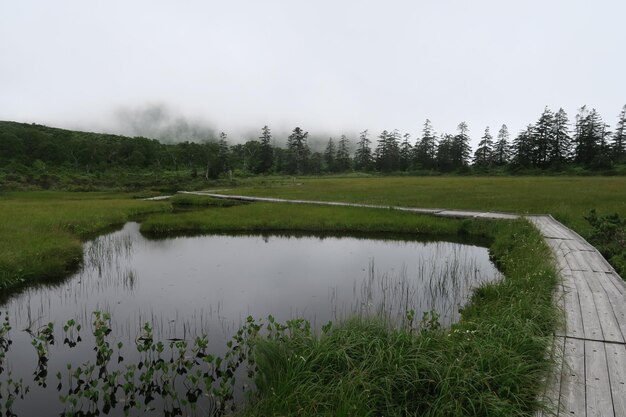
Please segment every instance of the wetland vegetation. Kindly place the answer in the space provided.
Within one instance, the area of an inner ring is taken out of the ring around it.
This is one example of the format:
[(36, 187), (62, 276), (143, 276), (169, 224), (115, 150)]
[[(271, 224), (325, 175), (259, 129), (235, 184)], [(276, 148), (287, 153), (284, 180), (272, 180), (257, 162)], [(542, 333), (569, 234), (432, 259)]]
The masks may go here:
[[(321, 237), (334, 233), (380, 237), (390, 233), (401, 242), (416, 237), (464, 242), (475, 239), (490, 247), (490, 255), (506, 278), (482, 285), (471, 293), (457, 320), (449, 321), (440, 310), (394, 301), (393, 314), (364, 315), (349, 307), (342, 316), (319, 316), (304, 318), (266, 309), (250, 319), (241, 316), (225, 325), (234, 339), (228, 341), (223, 332), (191, 332), (204, 326), (207, 313), (178, 313), (173, 323), (153, 311), (139, 314), (125, 328), (126, 339), (119, 340), (115, 311), (123, 304), (85, 304), (78, 315), (68, 302), (65, 317), (48, 317), (45, 307), (15, 314), (15, 318), (39, 325), (10, 327), (10, 317), (2, 332), (3, 375), (2, 412), (20, 409), (16, 402), (32, 377), (31, 394), (42, 390), (41, 382), (49, 383), (44, 403), (58, 402), (67, 415), (100, 412), (132, 412), (220, 414), (239, 403), (238, 415), (528, 415), (541, 406), (537, 398), (552, 360), (549, 356), (550, 336), (558, 317), (551, 296), (557, 278), (548, 251), (537, 231), (524, 221), (498, 221), (446, 219), (388, 209), (236, 202), (192, 195), (177, 195), (170, 200), (146, 201), (136, 198), (160, 195), (148, 190), (134, 193), (79, 192), (3, 192), (0, 197), (0, 277), (6, 308), (21, 287), (24, 295), (40, 294), (40, 306), (50, 305), (51, 296), (68, 300), (90, 293), (87, 279), (79, 279), (68, 293), (67, 274), (89, 267), (90, 255), (105, 256), (99, 238), (83, 246), (84, 242), (132, 220), (141, 220), (141, 234), (158, 240), (138, 240), (165, 246), (171, 236), (213, 234), (315, 234)], [(603, 248), (619, 255), (624, 250), (615, 243), (626, 213), (623, 177), (459, 177), (360, 177), (297, 178), (263, 177), (221, 183), (220, 193), (414, 207), (450, 208), (525, 213), (550, 213)], [(95, 280), (101, 289), (117, 282), (128, 306), (144, 284), (133, 267), (105, 272)], [(10, 356), (17, 354), (32, 362), (34, 373), (20, 382), (7, 374)], [(183, 295), (193, 292), (170, 270), (168, 288)], [(386, 283), (404, 294), (419, 293), (404, 279), (391, 284), (383, 279), (371, 282)], [(57, 370), (58, 362), (71, 362), (72, 356), (82, 361)], [(34, 349), (16, 349), (25, 340), (31, 340)], [(247, 248), (240, 258), (250, 258), (256, 251)], [(51, 376), (60, 371), (61, 388)], [(123, 239), (118, 242), (123, 253), (129, 241)], [(62, 353), (75, 343), (71, 350), (88, 354)], [(156, 276), (167, 267), (152, 269)], [(598, 209), (594, 217), (589, 214), (590, 207)], [(56, 322), (49, 328), (46, 317)], [(92, 310), (103, 311), (92, 317)]]
[[(243, 388), (254, 384), (246, 376), (241, 356), (252, 348), (241, 336), (263, 324), (259, 337), (265, 337), (269, 321), (251, 321), (245, 317), (272, 317), (273, 326), (291, 322), (310, 327), (310, 337), (329, 321), (340, 323), (349, 318), (372, 319), (403, 328), (414, 328), (422, 315), (432, 313), (445, 328), (458, 321), (460, 308), (466, 303), (473, 288), (501, 277), (490, 262), (485, 248), (449, 242), (415, 242), (408, 235), (334, 236), (216, 235), (148, 240), (139, 235), (137, 223), (129, 223), (120, 231), (101, 236), (86, 244), (84, 265), (78, 273), (61, 283), (28, 288), (3, 303), (13, 328), (27, 330), (11, 334), (12, 345), (4, 359), (12, 380), (23, 380), (29, 391), (24, 401), (16, 401), (11, 410), (18, 415), (39, 415), (53, 409), (63, 412), (93, 411), (104, 405), (92, 391), (101, 392), (114, 416), (127, 408), (141, 405), (142, 415), (159, 415), (179, 409), (186, 415), (203, 415), (221, 412), (243, 402)], [(175, 395), (174, 391), (197, 399), (195, 412)], [(33, 379), (31, 342), (41, 360)], [(63, 404), (54, 400), (54, 386), (58, 384)], [(243, 350), (231, 350), (234, 339)], [(93, 364), (93, 346), (99, 352)], [(221, 360), (207, 362), (208, 355)], [(177, 369), (184, 369), (184, 374), (176, 377)], [(72, 365), (71, 370), (65, 367), (67, 359)], [(157, 394), (165, 394), (165, 404)], [(61, 331), (59, 324), (64, 323), (71, 318)], [(92, 311), (104, 312), (92, 317)], [(409, 321), (405, 312), (413, 312)]]
[[(397, 232), (412, 235), (476, 236), (489, 239), (492, 257), (505, 275), (505, 280), (480, 286), (463, 310), (460, 321), (449, 327), (439, 327), (435, 316), (409, 316), (402, 326), (375, 319), (336, 321), (320, 334), (306, 321), (284, 323), (279, 333), (267, 331), (268, 321), (251, 323), (266, 329), (250, 340), (253, 380), (257, 390), (250, 394), (245, 408), (240, 413), (254, 415), (335, 415), (338, 410), (347, 415), (525, 415), (538, 407), (537, 392), (552, 361), (545, 355), (557, 314), (550, 300), (557, 275), (549, 259), (549, 252), (538, 233), (524, 221), (487, 222), (478, 220), (442, 219), (391, 210), (385, 210), (255, 203), (228, 207), (211, 207), (212, 203), (194, 201), (190, 206), (210, 206), (173, 213), (168, 201), (139, 201), (106, 194), (18, 194), (7, 194), (1, 203), (8, 207), (20, 206), (36, 220), (46, 204), (59, 209), (59, 218), (42, 214), (36, 232), (52, 236), (64, 233), (80, 246), (80, 240), (136, 215), (145, 215), (142, 229), (154, 233), (188, 233), (228, 231), (261, 232), (296, 230), (309, 231)], [(73, 227), (63, 228), (64, 221), (71, 222), (62, 215), (76, 215)], [(146, 387), (137, 382), (136, 388)], [(191, 341), (186, 347), (193, 350)]]

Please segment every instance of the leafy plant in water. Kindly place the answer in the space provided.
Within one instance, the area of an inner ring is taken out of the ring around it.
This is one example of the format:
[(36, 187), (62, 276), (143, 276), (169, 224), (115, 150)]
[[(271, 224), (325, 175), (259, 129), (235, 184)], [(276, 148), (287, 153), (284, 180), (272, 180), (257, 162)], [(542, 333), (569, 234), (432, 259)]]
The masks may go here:
[[(12, 406), (17, 399), (23, 399), (25, 394), (28, 392), (28, 387), (23, 384), (22, 380), (13, 380), (11, 371), (7, 371), (6, 383), (5, 381), (4, 384), (0, 381), (0, 414), (9, 417), (15, 416), (12, 410)], [(11, 328), (8, 315), (5, 313), (4, 319), (0, 325), (0, 376), (5, 372), (5, 364), (6, 354), (13, 342), (12, 341), (9, 333)]]
[(435, 331), (441, 328), (441, 325), (439, 321), (439, 315), (436, 311), (432, 310), (427, 312), (424, 312), (421, 320), (419, 325), (420, 331), (425, 332), (431, 331)]
[(53, 323), (48, 323), (47, 325), (40, 328), (35, 333), (31, 333), (32, 341), (31, 339), (31, 344), (36, 350), (38, 361), (34, 374), (34, 381), (39, 385), (45, 388), (47, 385), (48, 361), (48, 355), (49, 345), (54, 345), (54, 327)]

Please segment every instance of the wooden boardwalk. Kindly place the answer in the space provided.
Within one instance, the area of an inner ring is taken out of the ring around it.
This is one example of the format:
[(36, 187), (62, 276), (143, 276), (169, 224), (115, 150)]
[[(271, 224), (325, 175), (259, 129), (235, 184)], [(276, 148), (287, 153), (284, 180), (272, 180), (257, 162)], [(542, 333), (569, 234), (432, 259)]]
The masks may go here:
[(555, 293), (555, 301), (561, 308), (564, 315), (561, 328), (555, 333), (553, 352), (558, 359), (556, 368), (550, 377), (545, 398), (550, 404), (551, 411), (538, 414), (545, 416), (581, 416), (626, 417), (626, 284), (596, 249), (577, 234), (549, 216), (527, 217), (540, 231), (553, 252), (562, 280)]
[[(554, 334), (553, 353), (558, 363), (549, 377), (544, 399), (549, 406), (549, 411), (537, 412), (538, 416), (626, 417), (626, 284), (597, 250), (576, 233), (549, 216), (526, 216), (541, 233), (551, 249), (562, 279), (555, 292), (555, 301), (563, 313), (562, 326)], [(188, 192), (196, 194), (247, 201), (255, 201), (376, 208), (389, 208), (444, 217), (503, 219), (514, 219), (520, 216), (506, 213), (396, 207), (378, 205), (314, 201), (227, 195), (205, 192)]]

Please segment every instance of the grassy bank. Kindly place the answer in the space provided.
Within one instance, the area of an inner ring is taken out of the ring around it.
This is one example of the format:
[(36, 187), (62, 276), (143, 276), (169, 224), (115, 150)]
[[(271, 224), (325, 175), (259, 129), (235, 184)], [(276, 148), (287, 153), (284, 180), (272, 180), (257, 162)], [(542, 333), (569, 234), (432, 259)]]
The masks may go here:
[(549, 213), (586, 236), (591, 229), (584, 217), (595, 207), (600, 214), (617, 213), (622, 217), (626, 217), (626, 177), (382, 177), (360, 178), (329, 178), (304, 178), (268, 181), (254, 186), (231, 189), (223, 193), (330, 201), (339, 201), (417, 207), (459, 209), (541, 214)]
[(260, 339), (255, 344), (258, 389), (243, 415), (289, 415), (402, 416), (406, 415), (445, 416), (487, 415), (506, 416), (530, 415), (538, 406), (537, 395), (542, 386), (542, 379), (552, 362), (545, 357), (556, 315), (551, 296), (556, 280), (556, 272), (550, 262), (550, 253), (538, 232), (525, 222), (494, 222), (443, 219), (389, 210), (254, 203), (249, 205), (174, 214), (153, 215), (142, 224), (142, 231), (159, 234), (222, 231), (231, 230), (256, 232), (271, 231), (378, 231), (490, 237), (492, 255), (506, 275), (505, 281), (487, 285), (477, 290), (463, 313), (461, 322), (446, 330), (439, 329), (432, 322), (420, 331), (416, 326), (398, 329), (376, 321), (354, 321), (338, 324), (321, 336), (315, 336), (303, 325), (300, 331), (285, 332), (280, 338)]
[(495, 233), (492, 253), (507, 276), (504, 281), (487, 285), (476, 291), (460, 322), (448, 330), (441, 330), (430, 322), (421, 330), (411, 327), (398, 329), (376, 321), (348, 321), (317, 337), (304, 328), (277, 339), (261, 339), (256, 344), (257, 378), (258, 390), (244, 414), (272, 416), (483, 416), (529, 416), (538, 408), (537, 395), (543, 384), (543, 377), (552, 364), (545, 356), (556, 317), (550, 294), (556, 282), (556, 273), (549, 261), (548, 251), (539, 235), (532, 227), (522, 222), (500, 223)]
[(142, 215), (171, 209), (168, 202), (149, 202), (132, 199), (129, 194), (92, 193), (20, 192), (0, 194), (0, 289), (5, 289), (44, 279), (63, 277), (82, 260), (82, 241), (115, 226)]
[(392, 210), (388, 210), (310, 205), (298, 205), (267, 203), (254, 203), (225, 208), (216, 208), (205, 210), (151, 215), (141, 225), (141, 232), (151, 235), (159, 235), (227, 232), (231, 231), (244, 232), (287, 232), (292, 231), (315, 232), (356, 232), (365, 233), (388, 232), (427, 236), (461, 236), (470, 234), (483, 237), (494, 228), (493, 222), (446, 219)]

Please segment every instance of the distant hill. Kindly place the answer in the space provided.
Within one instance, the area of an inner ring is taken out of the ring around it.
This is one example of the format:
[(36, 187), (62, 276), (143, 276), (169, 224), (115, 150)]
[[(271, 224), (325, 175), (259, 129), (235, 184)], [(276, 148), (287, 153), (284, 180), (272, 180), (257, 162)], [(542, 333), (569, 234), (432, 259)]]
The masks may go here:
[[(217, 178), (223, 171), (223, 165), (217, 161), (219, 150), (217, 142), (198, 143), (184, 142), (173, 144), (164, 144), (154, 139), (60, 129), (36, 124), (30, 124), (7, 121), (0, 121), (0, 188), (16, 189), (33, 187), (38, 188), (74, 188), (85, 189), (114, 188), (141, 188), (148, 185), (179, 184), (182, 179), (186, 181), (200, 177), (206, 179)], [(174, 173), (172, 178), (165, 178), (168, 172)]]

